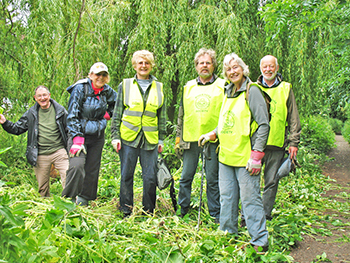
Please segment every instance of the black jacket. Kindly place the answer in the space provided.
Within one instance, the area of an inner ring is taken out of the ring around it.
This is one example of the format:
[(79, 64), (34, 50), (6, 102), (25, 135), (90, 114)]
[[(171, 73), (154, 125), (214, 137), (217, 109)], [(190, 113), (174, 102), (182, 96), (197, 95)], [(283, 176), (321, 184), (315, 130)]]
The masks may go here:
[[(39, 104), (35, 103), (29, 110), (25, 112), (19, 120), (15, 123), (8, 120), (2, 125), (5, 131), (15, 135), (19, 135), (28, 131), (27, 140), (27, 145), (26, 156), (27, 160), (31, 165), (36, 166), (38, 154), (38, 116)], [(66, 122), (67, 116), (67, 112), (64, 107), (59, 104), (54, 100), (50, 99), (51, 104), (54, 106), (56, 113), (56, 122), (59, 128), (61, 135), (63, 139), (64, 147), (67, 148), (67, 127)]]

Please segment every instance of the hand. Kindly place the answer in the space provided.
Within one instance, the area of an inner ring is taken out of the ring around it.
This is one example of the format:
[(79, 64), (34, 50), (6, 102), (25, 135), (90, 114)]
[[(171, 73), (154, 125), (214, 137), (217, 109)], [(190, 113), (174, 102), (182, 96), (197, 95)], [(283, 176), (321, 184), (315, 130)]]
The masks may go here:
[(204, 146), (206, 142), (211, 141), (215, 141), (216, 137), (216, 135), (213, 131), (211, 132), (210, 132), (206, 134), (201, 135), (198, 140), (198, 145), (199, 147)]
[(82, 150), (86, 155), (87, 153), (84, 145), (85, 139), (86, 138), (77, 136), (73, 138), (73, 144), (70, 150), (70, 154), (69, 154), (71, 158), (77, 156), (79, 156)]
[(4, 124), (6, 121), (6, 119), (4, 115), (2, 114), (0, 114), (0, 124)]
[(289, 149), (288, 148), (290, 158), (292, 159), (296, 158), (297, 152), (298, 152), (298, 148), (293, 146), (290, 146)]
[(176, 137), (175, 144), (175, 153), (178, 159), (182, 159), (183, 157), (183, 149), (179, 147), (181, 146), (179, 145), (180, 141), (180, 137)]
[(111, 142), (113, 146), (113, 147), (118, 154), (121, 148), (121, 140), (119, 139), (115, 139)]
[(162, 144), (158, 144), (158, 153), (162, 153), (163, 149), (164, 149), (164, 145)]
[(265, 154), (264, 152), (254, 151), (252, 149), (251, 153), (250, 158), (248, 161), (246, 168), (250, 174), (251, 175), (257, 175), (260, 173), (262, 164), (261, 165), (261, 161)]
[(107, 121), (110, 120), (110, 116), (108, 112), (106, 110), (106, 112), (104, 116), (104, 117)]

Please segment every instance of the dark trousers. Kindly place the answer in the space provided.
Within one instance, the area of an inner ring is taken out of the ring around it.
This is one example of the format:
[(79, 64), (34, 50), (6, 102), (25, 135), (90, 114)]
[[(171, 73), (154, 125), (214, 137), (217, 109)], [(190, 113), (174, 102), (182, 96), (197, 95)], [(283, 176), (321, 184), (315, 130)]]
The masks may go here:
[(158, 154), (157, 147), (152, 150), (145, 150), (141, 148), (134, 148), (123, 144), (119, 153), (121, 164), (120, 198), (120, 210), (126, 215), (131, 214), (133, 205), (133, 189), (134, 173), (138, 158), (140, 159), (140, 163), (142, 168), (143, 186), (143, 197), (142, 202), (145, 212), (153, 213), (155, 207), (156, 197), (156, 184), (157, 162)]
[[(102, 149), (105, 141), (103, 132), (100, 137), (91, 135), (85, 135), (85, 146), (87, 154), (81, 152), (80, 155), (69, 159), (69, 167), (67, 171), (66, 181), (66, 185), (62, 193), (62, 197), (69, 197), (74, 198), (79, 195), (80, 196), (87, 200), (95, 200), (97, 196), (98, 180), (101, 161)], [(68, 150), (72, 145), (72, 138), (69, 139)]]

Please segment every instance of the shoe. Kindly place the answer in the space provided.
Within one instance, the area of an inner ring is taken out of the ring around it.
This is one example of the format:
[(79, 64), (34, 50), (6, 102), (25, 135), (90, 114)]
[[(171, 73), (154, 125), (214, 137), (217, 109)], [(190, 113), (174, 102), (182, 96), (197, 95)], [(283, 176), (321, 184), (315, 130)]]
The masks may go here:
[(244, 218), (242, 218), (240, 224), (241, 229), (242, 228), (246, 227), (246, 222)]
[(76, 200), (76, 204), (79, 206), (88, 206), (88, 200), (87, 200), (84, 198), (80, 196), (77, 196)]
[(257, 245), (253, 246), (253, 247), (257, 254), (262, 255), (264, 255), (268, 250), (268, 246), (258, 246)]

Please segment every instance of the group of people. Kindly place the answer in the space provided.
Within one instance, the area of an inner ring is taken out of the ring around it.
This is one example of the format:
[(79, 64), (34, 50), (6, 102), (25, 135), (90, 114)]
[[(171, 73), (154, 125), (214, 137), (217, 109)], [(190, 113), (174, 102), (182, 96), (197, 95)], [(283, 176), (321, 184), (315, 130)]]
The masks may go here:
[[(220, 226), (221, 230), (234, 234), (238, 233), (238, 213), (242, 213), (241, 226), (246, 225), (251, 238), (250, 243), (254, 246), (268, 249), (268, 233), (266, 229), (266, 220), (271, 220), (278, 186), (276, 174), (288, 146), (289, 157), (294, 159), (297, 153), (301, 129), (298, 112), (291, 84), (283, 81), (276, 58), (270, 55), (263, 57), (260, 62), (261, 75), (255, 83), (249, 79), (249, 68), (237, 54), (233, 53), (226, 55), (223, 62), (223, 79), (214, 74), (217, 63), (215, 50), (201, 48), (195, 56), (194, 62), (198, 77), (187, 82), (182, 91), (176, 134), (175, 151), (177, 156), (183, 159), (183, 170), (181, 175), (178, 198), (182, 218), (189, 212), (191, 205), (191, 187), (203, 146), (208, 142), (211, 159), (205, 162), (208, 209), (210, 214)], [(108, 85), (110, 79), (108, 67), (99, 61), (92, 66), (87, 78), (78, 81), (66, 89), (70, 94), (67, 110), (51, 98), (49, 89), (44, 86), (37, 86), (34, 97), (36, 103), (15, 123), (8, 120), (0, 113), (0, 121), (5, 131), (18, 135), (28, 131), (28, 139), (26, 155), (28, 161), (34, 168), (38, 183), (40, 196), (50, 197), (49, 186), (51, 164), (55, 166), (59, 172), (63, 188), (62, 196), (69, 198), (78, 205), (86, 206), (90, 200), (96, 199), (102, 150), (105, 140), (105, 130), (108, 120), (111, 120), (111, 134), (113, 147), (120, 157), (121, 174), (120, 185), (120, 209), (125, 217), (132, 213), (133, 205), (133, 183), (135, 167), (139, 158), (142, 169), (143, 185), (143, 196), (142, 203), (145, 213), (153, 213), (156, 201), (157, 171), (157, 156), (163, 151), (166, 132), (166, 111), (163, 86), (151, 72), (155, 64), (153, 54), (146, 50), (140, 50), (133, 53), (132, 64), (136, 73), (133, 78), (124, 79), (119, 85), (117, 92)], [(262, 197), (260, 191), (260, 170), (265, 163), (264, 180), (264, 189)], [(264, 96), (266, 92), (271, 100), (269, 113)], [(242, 203), (239, 211), (239, 199)]]
[[(214, 50), (202, 48), (197, 53), (194, 60), (198, 75), (196, 79), (190, 81), (184, 86), (179, 111), (175, 145), (175, 151), (179, 158), (183, 158), (183, 169), (180, 181), (178, 203), (181, 207), (181, 217), (185, 216), (189, 212), (191, 201), (191, 186), (197, 168), (199, 157), (203, 152), (203, 146), (208, 142), (211, 159), (205, 162), (208, 208), (210, 215), (214, 217), (216, 222), (220, 223), (220, 229), (229, 233), (238, 234), (239, 211), (241, 214), (241, 227), (246, 226), (251, 237), (250, 242), (257, 251), (266, 251), (268, 247), (268, 233), (266, 227), (266, 220), (272, 220), (272, 212), (276, 197), (279, 180), (276, 175), (288, 147), (289, 158), (296, 158), (300, 139), (301, 125), (294, 95), (291, 84), (284, 81), (280, 73), (277, 58), (271, 55), (264, 56), (260, 62), (261, 75), (255, 83), (249, 79), (249, 68), (237, 54), (233, 53), (226, 55), (223, 62), (223, 79), (218, 78), (214, 73), (217, 62)], [(262, 196), (260, 192), (260, 171), (264, 164), (264, 190)], [(270, 102), (268, 110), (266, 96)], [(238, 209), (241, 201), (241, 210)]]

